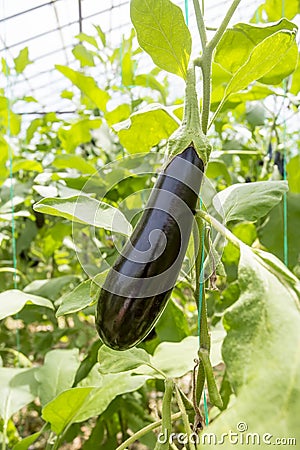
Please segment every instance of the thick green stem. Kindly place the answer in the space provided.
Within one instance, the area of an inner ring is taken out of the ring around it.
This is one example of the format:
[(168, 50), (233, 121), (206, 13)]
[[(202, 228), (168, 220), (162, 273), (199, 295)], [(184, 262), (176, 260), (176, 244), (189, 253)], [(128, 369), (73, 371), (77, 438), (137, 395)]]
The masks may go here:
[[(214, 50), (221, 39), (233, 15), (241, 0), (234, 0), (222, 22), (210, 42), (207, 42), (206, 28), (198, 0), (194, 0), (194, 7), (197, 20), (197, 24), (201, 40), (203, 52), (201, 58), (196, 58), (194, 61), (194, 65), (201, 67), (202, 72), (203, 94), (203, 99), (201, 119), (202, 123), (202, 131), (206, 136), (209, 126), (209, 118), (211, 98), (211, 87), (212, 65), (213, 50)], [(214, 118), (217, 117), (215, 113)]]
[(202, 113), (201, 117), (202, 129), (203, 132), (206, 136), (208, 129), (209, 118), (211, 99), (211, 86), (212, 64), (212, 52), (206, 50), (201, 67), (203, 79), (203, 94)]
[(207, 382), (207, 385), (209, 394), (210, 402), (214, 405), (221, 409), (223, 408), (223, 403), (217, 387), (213, 372), (213, 369), (210, 360), (209, 356), (209, 352), (204, 348), (200, 348), (198, 352), (198, 354), (199, 358), (203, 365)]
[(205, 232), (202, 218), (201, 218), (200, 214), (196, 214), (196, 221), (198, 229), (199, 241), (199, 249), (197, 249), (196, 266), (196, 277), (195, 300), (198, 306), (199, 302), (200, 294), (201, 294), (200, 289), (202, 289), (202, 298), (201, 311), (197, 311), (200, 316), (199, 328), (200, 330), (199, 343), (202, 348), (206, 348), (209, 353), (210, 349), (210, 338), (208, 330), (207, 317), (207, 308), (206, 304), (204, 283), (203, 274), (200, 273), (203, 269), (204, 259), (204, 237), (203, 233)]
[(2, 439), (2, 450), (6, 450), (7, 431), (7, 421), (5, 420), (3, 424)]
[(233, 2), (226, 14), (221, 24), (214, 35), (210, 42), (207, 44), (212, 53), (212, 51), (217, 45), (221, 39), (233, 15), (241, 1), (242, 0), (233, 0)]
[(222, 235), (234, 245), (238, 248), (240, 248), (241, 241), (229, 230), (217, 220), (210, 215), (204, 211), (200, 210), (197, 210), (197, 215), (195, 216), (199, 216), (203, 219), (219, 232)]
[(180, 393), (176, 385), (175, 387), (176, 397), (179, 408), (181, 412), (186, 435), (187, 435), (189, 447), (190, 450), (196, 450), (196, 448), (191, 438), (192, 432), (188, 418)]
[(190, 145), (192, 144), (205, 165), (208, 161), (209, 155), (211, 151), (211, 147), (206, 136), (203, 133), (201, 125), (199, 106), (196, 88), (195, 67), (193, 64), (187, 71), (185, 96), (183, 120), (181, 126), (173, 133), (168, 142), (168, 157), (170, 158), (180, 153)]
[(164, 436), (164, 442), (157, 441), (155, 448), (155, 450), (169, 450), (169, 441), (172, 430), (172, 424), (171, 405), (173, 393), (174, 385), (174, 381), (170, 378), (165, 379), (165, 391), (163, 399), (162, 410), (162, 432)]
[[(200, 7), (199, 0), (193, 0), (194, 7), (197, 23), (199, 33), (201, 41), (202, 47), (203, 50), (206, 46), (207, 44), (207, 38), (206, 29), (204, 21), (203, 14)], [(203, 4), (202, 6), (202, 11), (203, 9)]]
[[(131, 436), (119, 446), (116, 450), (126, 450), (130, 444), (133, 444), (134, 442), (142, 437), (151, 431), (161, 426), (162, 424), (162, 419), (157, 421), (146, 426), (135, 433)], [(172, 422), (180, 418), (181, 416), (181, 412), (172, 415), (171, 418)]]

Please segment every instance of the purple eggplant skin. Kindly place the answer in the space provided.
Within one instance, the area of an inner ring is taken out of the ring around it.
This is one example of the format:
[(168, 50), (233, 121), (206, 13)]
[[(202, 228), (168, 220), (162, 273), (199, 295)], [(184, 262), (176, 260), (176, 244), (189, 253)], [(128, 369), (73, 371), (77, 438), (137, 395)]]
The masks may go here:
[(126, 350), (140, 343), (153, 328), (164, 310), (178, 276), (187, 248), (191, 232), (198, 198), (204, 170), (204, 164), (191, 144), (184, 151), (173, 158), (159, 175), (140, 219), (113, 266), (109, 271), (99, 296), (96, 311), (96, 328), (101, 339), (109, 347), (116, 350)]

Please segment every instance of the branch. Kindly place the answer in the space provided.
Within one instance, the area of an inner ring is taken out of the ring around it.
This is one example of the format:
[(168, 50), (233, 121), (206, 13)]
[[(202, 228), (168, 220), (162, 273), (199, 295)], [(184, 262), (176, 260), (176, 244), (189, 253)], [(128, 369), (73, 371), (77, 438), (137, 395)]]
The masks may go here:
[(193, 0), (194, 7), (197, 23), (197, 25), (201, 41), (203, 51), (204, 51), (207, 45), (207, 38), (206, 29), (202, 12), (200, 7), (199, 0)]
[[(150, 424), (143, 428), (138, 431), (131, 436), (118, 447), (117, 446), (116, 450), (126, 450), (128, 446), (136, 441), (149, 432), (162, 425), (162, 419), (159, 420)], [(177, 412), (179, 413), (174, 414), (171, 416), (171, 420), (174, 421), (180, 418), (181, 416), (181, 412)]]
[(202, 210), (197, 210), (197, 215), (198, 215), (217, 230), (220, 233), (229, 241), (238, 248), (240, 248), (241, 243), (242, 243), (235, 235), (216, 219), (204, 211)]
[(211, 40), (208, 44), (208, 48), (209, 47), (211, 51), (216, 47), (224, 33), (234, 13), (241, 1), (242, 0), (233, 0), (233, 2), (226, 14), (221, 24), (217, 30), (215, 34)]

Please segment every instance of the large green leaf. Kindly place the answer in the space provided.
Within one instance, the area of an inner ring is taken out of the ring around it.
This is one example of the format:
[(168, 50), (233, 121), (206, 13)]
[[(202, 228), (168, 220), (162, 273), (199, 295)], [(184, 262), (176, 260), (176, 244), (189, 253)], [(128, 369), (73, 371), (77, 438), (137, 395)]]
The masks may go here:
[(33, 443), (37, 440), (42, 433), (43, 430), (40, 430), (40, 431), (28, 436), (20, 441), (16, 444), (14, 445), (13, 450), (28, 450)]
[(289, 189), (291, 193), (300, 193), (300, 155), (297, 155), (292, 158), (291, 158), (286, 167), (287, 173), (288, 175)]
[[(223, 105), (231, 95), (240, 91), (248, 87), (253, 82), (257, 80), (263, 80), (264, 75), (272, 76), (271, 70), (279, 64), (281, 64), (283, 59), (287, 54), (295, 43), (295, 31), (281, 30), (267, 37), (261, 42), (253, 48), (244, 64), (235, 72), (232, 78), (226, 87), (224, 96), (218, 108), (219, 111)], [(278, 83), (278, 74), (276, 70), (276, 83)], [(297, 60), (296, 60), (292, 70), (288, 73), (290, 73), (294, 70)], [(288, 75), (285, 72), (282, 78)]]
[[(216, 63), (220, 64), (224, 69), (233, 74), (239, 70), (242, 65), (246, 62), (249, 57), (252, 50), (265, 39), (278, 32), (278, 31), (285, 30), (293, 31), (297, 25), (284, 18), (273, 24), (259, 25), (255, 24), (239, 23), (235, 24), (232, 28), (227, 29), (218, 45), (214, 59)], [(297, 59), (293, 59), (287, 55), (284, 59), (285, 67), (285, 71), (289, 74), (294, 70)], [(295, 46), (297, 50), (297, 46), (295, 42)]]
[(42, 411), (42, 416), (44, 420), (50, 422), (52, 430), (59, 435), (64, 430), (74, 423), (81, 422), (95, 416), (99, 415), (104, 411), (114, 398), (119, 395), (137, 390), (144, 384), (148, 377), (146, 376), (134, 376), (127, 372), (119, 374), (111, 374), (103, 377), (103, 383), (101, 387), (89, 387), (75, 388), (66, 390), (60, 394), (52, 401), (45, 406)]
[[(7, 128), (7, 134), (15, 136), (19, 134), (21, 127), (21, 115), (15, 114), (12, 110), (12, 106), (9, 99), (1, 95), (0, 91), (0, 125)], [(7, 144), (3, 137), (1, 136), (0, 144), (4, 143), (5, 147)]]
[[(286, 287), (268, 270), (262, 265), (258, 256), (254, 255), (249, 247), (242, 244), (238, 277), (241, 290), (241, 298), (225, 313), (224, 322), (227, 333), (223, 346), (223, 355), (229, 380), (236, 396), (235, 400), (204, 432), (216, 434), (217, 439), (221, 437), (222, 433), (237, 432), (238, 438), (234, 443), (225, 438), (224, 449), (243, 449), (242, 437), (246, 438), (247, 433), (257, 433), (260, 437), (260, 442), (251, 439), (251, 449), (271, 448), (262, 438), (268, 434), (272, 445), (276, 438), (295, 438), (299, 443), (300, 433), (298, 420), (300, 412), (300, 316), (299, 305)], [(243, 433), (239, 431), (241, 422), (245, 424)], [(207, 444), (197, 448), (209, 448)]]
[(157, 144), (163, 139), (167, 139), (177, 128), (179, 124), (171, 109), (166, 108), (159, 104), (152, 104), (132, 114), (130, 118), (114, 126), (114, 128), (118, 133), (122, 145), (131, 153), (148, 152), (153, 146)]
[[(195, 336), (189, 336), (179, 342), (163, 342), (158, 345), (154, 352), (153, 356), (149, 356), (145, 350), (134, 348), (126, 351), (120, 352), (112, 350), (104, 346), (100, 347), (98, 358), (100, 365), (100, 371), (104, 373), (132, 370), (139, 374), (148, 375), (152, 377), (162, 377), (156, 369), (162, 372), (169, 377), (180, 377), (184, 375), (192, 369), (194, 365), (194, 359), (197, 358), (197, 353), (199, 345), (199, 338)], [(211, 337), (211, 358), (213, 366), (219, 364), (221, 358), (220, 349), (224, 336), (224, 331), (220, 330), (212, 330)]]
[(11, 316), (21, 311), (26, 304), (34, 304), (43, 307), (54, 309), (52, 302), (45, 298), (27, 293), (21, 291), (16, 289), (11, 289), (0, 293), (0, 321), (6, 317)]
[[(273, 253), (282, 260), (284, 259), (284, 204), (279, 204), (271, 211), (268, 219), (258, 231), (258, 235), (261, 243), (271, 252)], [(300, 235), (299, 231), (300, 215), (300, 194), (296, 194), (288, 193), (287, 198), (287, 226), (288, 248), (288, 259), (289, 267), (293, 267), (299, 262), (300, 248)]]
[(76, 283), (79, 277), (80, 276), (74, 275), (64, 275), (59, 277), (50, 279), (41, 279), (33, 281), (24, 288), (24, 293), (34, 294), (40, 296), (45, 297), (54, 301), (58, 296), (61, 290), (72, 283)]
[(150, 356), (144, 349), (134, 348), (120, 352), (115, 350), (111, 349), (104, 345), (102, 345), (99, 350), (98, 356), (98, 360), (100, 364), (100, 372), (104, 374), (123, 372), (130, 370), (135, 369), (141, 365), (150, 363)]
[[(67, 127), (60, 128), (58, 132), (58, 136), (62, 143), (62, 147), (68, 152), (73, 152), (80, 144), (90, 142), (92, 138), (91, 130), (101, 127), (102, 119), (83, 119)], [(96, 169), (93, 165), (88, 162), (78, 155), (57, 155), (53, 163), (54, 167), (63, 168), (67, 167), (71, 169), (75, 168), (83, 173), (94, 173)]]
[(40, 401), (43, 406), (55, 398), (60, 393), (66, 389), (72, 387), (79, 364), (79, 350), (75, 348), (73, 349), (55, 349), (48, 352), (45, 357), (44, 365), (35, 373), (35, 377), (38, 383), (38, 393)]
[(92, 299), (90, 296), (90, 292), (92, 280), (86, 280), (78, 285), (75, 289), (70, 292), (68, 292), (61, 297), (57, 302), (60, 305), (56, 313), (57, 317), (67, 314), (73, 313), (81, 310), (88, 306), (92, 303)]
[(92, 51), (87, 50), (85, 46), (81, 44), (77, 44), (73, 49), (72, 52), (76, 59), (80, 61), (80, 63), (81, 67), (90, 66), (95, 66), (94, 59), (94, 55)]
[(95, 80), (91, 77), (85, 75), (80, 72), (74, 70), (69, 67), (60, 65), (55, 65), (56, 69), (58, 70), (65, 76), (87, 96), (95, 105), (98, 109), (105, 111), (107, 102), (109, 99), (109, 94), (105, 91), (98, 87)]
[(270, 21), (275, 21), (279, 19), (284, 16), (289, 19), (293, 19), (299, 12), (300, 14), (300, 9), (299, 0), (287, 0), (289, 1), (281, 0), (266, 0), (263, 4), (258, 7), (251, 21), (254, 22), (261, 21), (265, 21), (267, 15), (267, 21), (272, 22)]
[(7, 423), (11, 416), (26, 405), (34, 400), (36, 396), (36, 392), (37, 384), (34, 377), (35, 369), (26, 369), (14, 368), (0, 367), (0, 417)]
[(5, 181), (8, 174), (8, 168), (6, 167), (7, 159), (8, 161), (9, 149), (8, 144), (2, 136), (0, 136), (0, 186)]
[(122, 212), (106, 203), (97, 201), (97, 200), (84, 195), (80, 195), (66, 198), (44, 198), (34, 205), (34, 210), (46, 214), (62, 217), (71, 221), (83, 224), (88, 224), (93, 226), (110, 230), (127, 236), (131, 234), (132, 229)]
[(289, 92), (297, 96), (300, 90), (300, 59), (298, 54), (298, 62), (297, 67), (294, 73), (293, 72), (291, 87), (290, 85)]
[(226, 222), (234, 220), (244, 220), (253, 221), (265, 215), (276, 205), (281, 201), (282, 196), (288, 189), (288, 185), (286, 181), (260, 181), (262, 182), (257, 182), (241, 184), (235, 184), (227, 188), (215, 195), (213, 202), (216, 209), (222, 213)]
[(186, 25), (181, 9), (169, 0), (131, 0), (130, 9), (132, 23), (136, 29), (138, 41), (140, 45), (152, 58), (154, 62), (161, 68), (185, 78), (191, 50), (191, 36), (188, 28)]

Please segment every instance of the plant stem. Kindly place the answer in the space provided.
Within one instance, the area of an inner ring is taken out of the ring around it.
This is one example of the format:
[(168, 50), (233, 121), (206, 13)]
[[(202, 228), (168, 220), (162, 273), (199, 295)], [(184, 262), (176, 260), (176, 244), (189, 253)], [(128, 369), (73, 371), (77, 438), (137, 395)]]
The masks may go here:
[(203, 51), (206, 47), (207, 45), (207, 38), (206, 29), (202, 12), (200, 7), (199, 0), (193, 0), (193, 2), (197, 23), (197, 25), (201, 41)]
[(176, 385), (175, 384), (175, 389), (177, 402), (182, 415), (182, 419), (184, 424), (185, 432), (188, 438), (188, 441), (190, 450), (196, 450), (195, 446), (190, 437), (191, 437), (192, 431), (189, 423), (188, 416), (185, 409), (180, 393)]
[[(195, 12), (197, 20), (197, 24), (202, 45), (203, 52), (202, 57), (194, 60), (194, 65), (200, 66), (202, 71), (203, 95), (202, 112), (201, 116), (202, 128), (203, 133), (206, 135), (209, 127), (209, 118), (211, 98), (211, 85), (212, 63), (213, 51), (221, 39), (227, 27), (229, 22), (233, 15), (241, 0), (233, 0), (233, 2), (226, 14), (221, 24), (211, 40), (207, 43), (207, 34), (202, 12), (199, 4), (199, 0), (193, 0)], [(217, 117), (215, 113), (214, 118)]]
[(212, 51), (209, 50), (209, 47), (206, 47), (204, 52), (201, 66), (202, 74), (203, 82), (202, 80), (203, 88), (203, 95), (202, 112), (201, 116), (202, 130), (205, 135), (207, 134), (208, 128), (209, 117), (211, 100), (211, 85), (212, 63)]
[(241, 1), (242, 0), (233, 0), (232, 4), (228, 10), (221, 24), (217, 30), (215, 34), (211, 40), (208, 44), (208, 48), (209, 47), (211, 51), (215, 48), (221, 39), (232, 17), (234, 13)]
[(6, 446), (7, 432), (7, 422), (5, 419), (3, 424), (2, 439), (2, 450), (6, 450)]
[(240, 248), (241, 241), (229, 230), (226, 227), (213, 217), (204, 211), (202, 210), (197, 210), (197, 215), (198, 215), (213, 227), (234, 245), (238, 248)]
[[(129, 445), (133, 443), (149, 432), (159, 427), (162, 423), (162, 419), (159, 420), (146, 426), (135, 433), (118, 447), (117, 446), (116, 450), (126, 450), (126, 449)], [(172, 422), (180, 418), (181, 416), (181, 412), (172, 415), (171, 418)]]
[(165, 380), (165, 389), (162, 406), (162, 432), (167, 439), (164, 443), (157, 441), (156, 445), (154, 450), (169, 450), (169, 442), (172, 430), (171, 408), (172, 396), (173, 396), (174, 382), (170, 377)]

